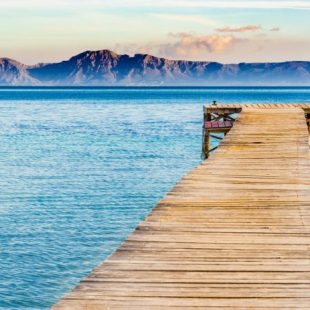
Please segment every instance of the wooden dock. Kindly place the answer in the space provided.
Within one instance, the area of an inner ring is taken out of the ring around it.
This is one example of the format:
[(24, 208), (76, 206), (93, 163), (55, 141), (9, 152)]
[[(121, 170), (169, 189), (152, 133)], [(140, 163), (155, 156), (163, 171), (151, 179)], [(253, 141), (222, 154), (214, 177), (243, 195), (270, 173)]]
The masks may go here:
[(241, 109), (239, 116), (217, 150), (206, 160), (188, 174), (164, 197), (147, 217), (128, 238), (103, 264), (99, 266), (70, 293), (54, 306), (53, 310), (68, 309), (80, 310), (117, 309), (135, 310), (144, 309), (277, 309), (310, 309), (310, 161), (308, 129), (305, 117), (309, 106), (293, 105), (265, 105), (237, 106), (210, 106), (206, 109)]

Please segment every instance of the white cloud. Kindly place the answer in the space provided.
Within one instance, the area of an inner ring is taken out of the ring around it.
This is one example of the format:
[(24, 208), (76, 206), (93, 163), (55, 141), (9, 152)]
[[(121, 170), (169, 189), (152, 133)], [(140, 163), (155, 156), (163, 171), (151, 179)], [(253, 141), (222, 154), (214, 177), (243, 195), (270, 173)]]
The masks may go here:
[[(75, 7), (80, 6), (90, 7), (94, 6), (103, 8), (108, 7), (112, 8), (115, 7), (169, 7), (174, 8), (176, 7), (176, 0), (114, 0), (46, 0), (0, 0), (0, 7), (44, 7), (67, 6)], [(269, 0), (271, 1), (259, 0), (214, 0), (179, 0), (177, 3), (177, 8), (219, 8), (226, 9), (224, 8), (239, 9), (245, 8), (260, 9), (310, 9), (310, 1), (300, 0)]]

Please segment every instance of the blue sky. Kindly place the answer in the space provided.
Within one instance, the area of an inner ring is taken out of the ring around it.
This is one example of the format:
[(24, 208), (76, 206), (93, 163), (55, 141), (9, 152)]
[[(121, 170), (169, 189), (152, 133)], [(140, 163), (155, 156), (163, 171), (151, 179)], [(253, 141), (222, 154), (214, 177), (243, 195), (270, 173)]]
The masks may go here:
[(243, 1), (209, 0), (87, 0), (0, 0), (0, 32), (1, 38), (0, 57), (10, 57), (29, 64), (62, 60), (85, 50), (111, 49), (119, 53), (133, 54), (138, 53), (147, 53), (175, 59), (185, 59), (219, 61), (226, 63), (297, 60), (310, 60), (310, 1), (293, 1), (271, 0), (267, 1), (253, 0)]

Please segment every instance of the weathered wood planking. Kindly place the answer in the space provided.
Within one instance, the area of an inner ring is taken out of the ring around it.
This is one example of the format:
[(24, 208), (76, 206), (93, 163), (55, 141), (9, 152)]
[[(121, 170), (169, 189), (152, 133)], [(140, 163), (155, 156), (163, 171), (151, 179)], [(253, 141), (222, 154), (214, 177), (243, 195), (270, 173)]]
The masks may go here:
[(215, 105), (214, 104), (210, 104), (206, 105), (206, 108), (210, 108), (217, 107), (224, 109), (229, 109), (233, 108), (237, 109), (244, 108), (262, 108), (264, 109), (269, 108), (267, 109), (282, 108), (286, 109), (289, 108), (293, 108), (310, 109), (310, 105), (307, 103), (285, 103), (281, 104), (277, 103), (271, 104), (273, 103), (259, 103), (255, 104), (247, 103), (237, 104), (231, 103), (227, 103), (221, 104), (223, 103), (219, 103)]
[(281, 107), (263, 108), (245, 107), (218, 150), (209, 158), (183, 178), (166, 196), (115, 253), (99, 266), (70, 293), (61, 300), (53, 309), (187, 309), (310, 309), (310, 169), (308, 133), (304, 112), (300, 107)]

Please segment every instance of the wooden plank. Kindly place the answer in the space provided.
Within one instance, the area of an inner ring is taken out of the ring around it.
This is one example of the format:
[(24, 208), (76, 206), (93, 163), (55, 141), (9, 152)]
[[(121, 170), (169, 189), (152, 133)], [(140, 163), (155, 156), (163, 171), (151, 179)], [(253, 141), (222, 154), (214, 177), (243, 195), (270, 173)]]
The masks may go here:
[[(285, 103), (281, 104), (277, 103), (278, 104), (262, 103), (252, 104), (224, 103), (226, 104), (221, 103), (217, 103), (216, 105), (211, 104), (207, 104), (204, 109), (210, 109), (214, 111), (219, 109), (219, 112), (224, 111), (228, 111), (241, 109), (245, 107), (246, 108), (258, 108), (262, 109), (267, 108), (267, 109), (282, 108), (293, 108), (310, 109), (310, 104), (304, 103)], [(234, 112), (237, 113), (239, 112)]]
[(205, 127), (206, 129), (213, 128), (231, 128), (233, 125), (233, 121), (212, 121), (208, 122), (205, 122)]
[(97, 267), (70, 293), (55, 305), (54, 309), (183, 309), (310, 309), (310, 162), (307, 127), (303, 109), (309, 105), (261, 104), (243, 106), (237, 105), (207, 106), (217, 112), (222, 108), (226, 114), (242, 107), (242, 111), (216, 152), (180, 180), (118, 249), (101, 265)]

